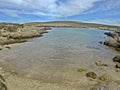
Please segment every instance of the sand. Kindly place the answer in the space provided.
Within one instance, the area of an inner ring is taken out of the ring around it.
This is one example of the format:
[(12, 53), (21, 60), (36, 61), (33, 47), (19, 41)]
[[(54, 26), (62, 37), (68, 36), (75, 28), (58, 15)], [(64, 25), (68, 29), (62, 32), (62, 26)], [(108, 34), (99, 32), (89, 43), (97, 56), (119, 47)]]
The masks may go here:
[[(100, 66), (100, 67), (95, 65), (95, 62), (90, 63), (90, 65), (93, 67), (89, 68), (86, 68), (86, 70), (82, 72), (80, 72), (76, 71), (80, 68), (84, 68), (82, 67), (76, 68), (73, 70), (69, 70), (70, 68), (69, 69), (68, 67), (68, 72), (65, 72), (63, 76), (67, 79), (62, 78), (64, 79), (58, 78), (53, 78), (56, 77), (61, 77), (59, 72), (56, 72), (56, 76), (51, 77), (47, 77), (47, 79), (45, 76), (37, 78), (36, 77), (34, 78), (30, 76), (32, 75), (27, 74), (24, 72), (12, 66), (8, 63), (3, 60), (0, 60), (0, 75), (1, 75), (5, 78), (6, 82), (6, 87), (7, 85), (8, 90), (91, 90), (120, 90), (120, 70), (118, 70), (114, 67), (114, 63), (105, 63), (109, 66), (108, 67)], [(42, 33), (40, 29), (40, 34), (39, 32), (38, 34), (39, 30), (37, 32), (33, 30), (35, 29), (39, 29), (39, 27), (30, 26), (26, 26), (24, 31), (26, 32), (22, 33), (24, 32), (20, 32), (21, 36), (22, 34), (22, 38), (31, 38), (35, 36), (33, 35), (37, 36), (42, 35), (42, 34), (45, 30), (42, 31)], [(86, 77), (86, 73), (92, 70), (92, 68), (94, 68), (96, 75), (97, 73), (97, 78), (95, 79), (93, 79)], [(105, 81), (103, 81), (99, 80), (99, 77), (105, 73), (107, 75), (108, 79)], [(31, 73), (35, 73), (34, 69), (38, 69), (37, 67), (31, 67)], [(19, 35), (16, 34), (15, 33), (13, 38), (19, 38)], [(31, 29), (30, 33), (29, 33), (25, 30), (30, 30)], [(5, 49), (5, 47), (4, 46), (0, 46), (4, 49)], [(14, 47), (14, 45), (10, 45), (10, 47)], [(31, 37), (31, 32), (33, 36)], [(42, 70), (42, 68), (40, 68), (41, 72)], [(49, 73), (52, 75), (52, 72)], [(10, 49), (8, 48), (6, 48), (6, 49)], [(13, 35), (12, 33), (11, 35)], [(33, 32), (35, 33), (32, 33)], [(16, 35), (18, 36), (15, 36)], [(44, 72), (44, 69), (43, 70)]]

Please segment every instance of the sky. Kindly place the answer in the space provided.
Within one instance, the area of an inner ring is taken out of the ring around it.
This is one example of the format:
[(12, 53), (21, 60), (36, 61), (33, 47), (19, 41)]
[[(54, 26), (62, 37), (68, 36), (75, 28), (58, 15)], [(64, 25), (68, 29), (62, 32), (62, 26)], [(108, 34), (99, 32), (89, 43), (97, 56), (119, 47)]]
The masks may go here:
[(70, 21), (74, 21), (98, 23), (104, 24), (119, 25), (120, 27), (120, 0), (0, 0), (0, 22), (14, 22), (19, 23), (34, 22), (38, 22), (55, 21), (61, 20)]

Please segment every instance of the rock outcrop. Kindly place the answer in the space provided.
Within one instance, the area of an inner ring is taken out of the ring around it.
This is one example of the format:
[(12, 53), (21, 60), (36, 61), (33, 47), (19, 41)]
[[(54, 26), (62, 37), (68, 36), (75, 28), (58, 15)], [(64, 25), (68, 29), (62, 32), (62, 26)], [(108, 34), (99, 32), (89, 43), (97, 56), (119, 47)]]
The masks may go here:
[(120, 55), (118, 55), (114, 57), (113, 60), (115, 62), (119, 62), (120, 64)]
[(108, 36), (110, 37), (106, 40), (105, 39), (104, 45), (111, 46), (111, 47), (120, 48), (120, 32), (114, 31), (116, 32), (111, 33), (113, 32), (105, 32), (104, 34)]
[(26, 42), (28, 38), (29, 39), (30, 38), (42, 36), (43, 33), (47, 33), (46, 29), (47, 30), (51, 28), (46, 27), (48, 28), (44, 27), (30, 26), (25, 26), (17, 24), (18, 25), (14, 24), (16, 25), (9, 25), (11, 26), (4, 25), (4, 27), (1, 27), (0, 30), (0, 45), (3, 45), (17, 43)]

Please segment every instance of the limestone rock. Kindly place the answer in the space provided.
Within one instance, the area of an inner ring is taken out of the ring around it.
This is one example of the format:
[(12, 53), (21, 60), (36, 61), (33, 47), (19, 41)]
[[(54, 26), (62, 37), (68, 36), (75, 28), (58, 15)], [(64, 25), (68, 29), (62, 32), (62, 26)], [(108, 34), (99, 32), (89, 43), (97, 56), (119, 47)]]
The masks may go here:
[(76, 71), (81, 72), (83, 72), (88, 71), (84, 68), (80, 68)]
[(118, 55), (114, 57), (113, 60), (115, 62), (119, 62), (120, 64), (120, 55)]
[(102, 61), (97, 61), (94, 63), (98, 66), (106, 66), (107, 68), (108, 65), (101, 62)]
[(98, 78), (102, 81), (104, 81), (108, 80), (108, 76), (105, 74), (104, 74)]
[(120, 63), (116, 63), (116, 68), (120, 68)]
[(86, 72), (86, 76), (90, 78), (96, 79), (97, 77), (96, 73), (92, 72), (88, 72), (87, 74)]

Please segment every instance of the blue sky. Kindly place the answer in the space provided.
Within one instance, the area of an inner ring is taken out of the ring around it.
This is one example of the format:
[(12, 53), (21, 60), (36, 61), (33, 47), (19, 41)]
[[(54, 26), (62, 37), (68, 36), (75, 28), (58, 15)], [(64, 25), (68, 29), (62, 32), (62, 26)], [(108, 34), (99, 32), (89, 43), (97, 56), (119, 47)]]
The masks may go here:
[(107, 24), (120, 25), (120, 0), (0, 0), (0, 22), (16, 22), (20, 23), (29, 22), (42, 22), (47, 21), (64, 20), (68, 20), (85, 22), (100, 23)]

